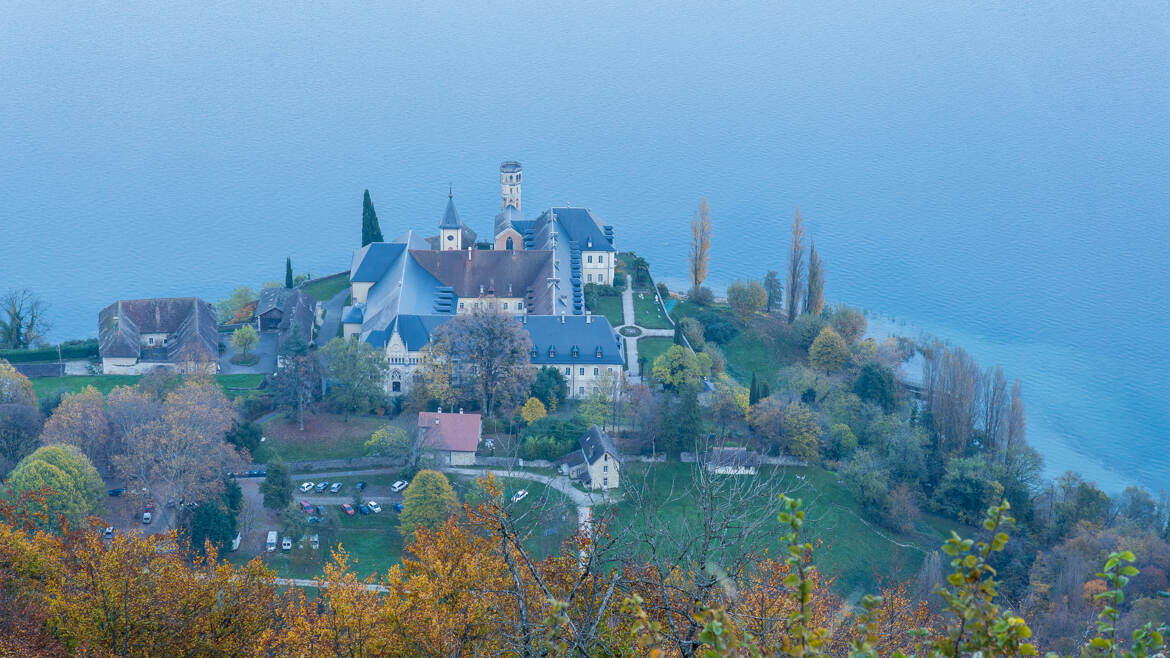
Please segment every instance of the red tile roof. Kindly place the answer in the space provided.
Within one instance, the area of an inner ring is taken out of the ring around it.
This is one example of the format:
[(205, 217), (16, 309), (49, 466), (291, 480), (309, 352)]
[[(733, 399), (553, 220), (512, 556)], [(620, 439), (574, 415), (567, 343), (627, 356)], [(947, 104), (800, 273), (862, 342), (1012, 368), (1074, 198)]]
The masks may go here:
[(418, 419), (418, 428), (425, 430), (424, 445), (429, 448), (441, 450), (472, 452), (477, 451), (481, 428), (481, 415), (477, 413), (448, 413), (420, 412)]

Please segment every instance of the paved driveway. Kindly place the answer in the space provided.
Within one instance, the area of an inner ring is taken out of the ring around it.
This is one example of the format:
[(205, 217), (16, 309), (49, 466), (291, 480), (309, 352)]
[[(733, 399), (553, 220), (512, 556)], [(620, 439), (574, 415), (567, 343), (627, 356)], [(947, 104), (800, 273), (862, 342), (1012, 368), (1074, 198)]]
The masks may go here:
[(222, 336), (226, 349), (220, 358), (220, 374), (269, 374), (275, 372), (275, 358), (278, 337), (276, 331), (264, 331), (259, 334), (259, 341), (256, 347), (252, 350), (252, 354), (259, 356), (259, 361), (253, 366), (242, 366), (231, 363), (231, 358), (235, 353), (234, 349), (231, 344), (230, 333)]
[(345, 288), (324, 304), (325, 316), (314, 343), (319, 347), (327, 343), (333, 338), (338, 336), (342, 311), (345, 302), (351, 289)]

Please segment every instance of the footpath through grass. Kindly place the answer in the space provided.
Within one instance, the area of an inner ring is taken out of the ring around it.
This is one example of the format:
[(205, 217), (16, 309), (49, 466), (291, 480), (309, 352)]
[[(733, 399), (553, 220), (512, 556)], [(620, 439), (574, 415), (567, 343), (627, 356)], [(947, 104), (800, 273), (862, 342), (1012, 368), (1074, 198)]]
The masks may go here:
[[(782, 558), (781, 538), (784, 530), (776, 519), (778, 494), (784, 493), (804, 500), (809, 519), (805, 527), (805, 539), (817, 545), (814, 562), (824, 573), (835, 578), (834, 589), (842, 595), (876, 593), (881, 580), (906, 580), (917, 573), (927, 552), (935, 550), (947, 538), (945, 533), (957, 526), (947, 520), (926, 516), (912, 535), (904, 535), (879, 527), (864, 518), (853, 496), (837, 480), (836, 474), (818, 467), (765, 467), (756, 478), (767, 478), (767, 490), (750, 500), (737, 501), (737, 508), (768, 521), (756, 536), (745, 538), (739, 549)], [(651, 465), (630, 463), (623, 471), (623, 485), (629, 486), (642, 481), (647, 469), (654, 469), (653, 477), (646, 479), (651, 500), (663, 501), (673, 499), (656, 513), (657, 524), (676, 537), (689, 537), (699, 530), (699, 514), (692, 496), (680, 496), (680, 488), (691, 481), (694, 465), (677, 463)], [(628, 496), (612, 508), (616, 524), (635, 534), (655, 531), (649, 528), (639, 528), (633, 497)]]

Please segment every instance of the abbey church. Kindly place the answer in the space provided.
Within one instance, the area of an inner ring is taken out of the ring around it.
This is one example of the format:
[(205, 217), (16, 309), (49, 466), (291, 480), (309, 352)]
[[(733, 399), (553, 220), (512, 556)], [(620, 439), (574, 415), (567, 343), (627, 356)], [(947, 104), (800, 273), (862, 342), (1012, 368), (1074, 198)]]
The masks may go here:
[(355, 336), (386, 352), (392, 367), (386, 387), (390, 394), (405, 392), (414, 381), (421, 355), (435, 329), (454, 315), (480, 310), (510, 314), (525, 328), (533, 343), (531, 361), (534, 367), (555, 366), (564, 376), (572, 396), (583, 396), (593, 389), (595, 379), (605, 373), (620, 374), (625, 367), (620, 338), (606, 318), (589, 314), (584, 307), (585, 284), (612, 284), (616, 257), (613, 227), (601, 224), (587, 208), (555, 207), (542, 210), (535, 220), (527, 220), (521, 206), (521, 163), (509, 161), (500, 166), (501, 209), (494, 219), (491, 241), (480, 240), (476, 231), (462, 220), (450, 193), (435, 236), (423, 237), (411, 229), (391, 242), (374, 242), (354, 252), (350, 273), (353, 303), (342, 311), (344, 336)]

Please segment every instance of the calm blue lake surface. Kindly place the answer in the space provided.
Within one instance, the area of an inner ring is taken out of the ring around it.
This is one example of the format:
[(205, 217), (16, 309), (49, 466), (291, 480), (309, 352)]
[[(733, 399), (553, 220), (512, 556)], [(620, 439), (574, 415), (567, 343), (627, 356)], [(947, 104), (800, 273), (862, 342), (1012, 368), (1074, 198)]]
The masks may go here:
[(451, 183), (464, 220), (486, 234), (499, 207), (497, 166), (505, 158), (524, 162), (524, 209), (567, 203), (587, 206), (617, 229), (619, 247), (644, 253), (668, 283), (683, 284), (690, 217), (705, 194), (716, 225), (710, 280), (715, 287), (782, 267), (792, 212), (799, 206), (828, 265), (827, 297), (891, 317), (898, 329), (946, 337), (1024, 381), (1031, 442), (1045, 454), (1051, 474), (1075, 468), (1113, 490), (1133, 482), (1170, 489), (1170, 313), (1166, 300), (1170, 279), (1170, 10), (1164, 2), (844, 3), (494, 3), (306, 3), (281, 7), (239, 3), (94, 3), (49, 9), (44, 3), (7, 0), (0, 8), (0, 288), (29, 287), (52, 304), (53, 338), (95, 335), (97, 310), (117, 298), (174, 295), (226, 296), (233, 286), (282, 279), (284, 258), (315, 275), (345, 269), (360, 238), (361, 191), (369, 187), (386, 234), (437, 224)]

